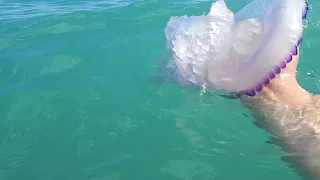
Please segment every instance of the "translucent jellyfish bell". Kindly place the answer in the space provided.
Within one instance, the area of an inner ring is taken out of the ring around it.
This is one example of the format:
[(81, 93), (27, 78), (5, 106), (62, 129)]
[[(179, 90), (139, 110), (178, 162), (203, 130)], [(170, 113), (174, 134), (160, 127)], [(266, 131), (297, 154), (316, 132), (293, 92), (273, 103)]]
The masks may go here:
[(223, 0), (217, 0), (212, 6), (208, 15), (196, 16), (172, 17), (169, 22), (165, 30), (168, 45), (173, 51), (177, 72), (183, 80), (197, 85), (206, 84), (212, 88), (229, 92), (244, 92), (249, 95), (255, 95), (255, 93), (261, 91), (263, 85), (267, 84), (292, 60), (292, 55), (297, 55), (297, 48), (302, 40), (302, 31), (303, 33), (302, 21), (306, 16), (308, 9), (306, 2), (303, 0), (254, 0), (234, 15), (232, 11), (228, 9)]

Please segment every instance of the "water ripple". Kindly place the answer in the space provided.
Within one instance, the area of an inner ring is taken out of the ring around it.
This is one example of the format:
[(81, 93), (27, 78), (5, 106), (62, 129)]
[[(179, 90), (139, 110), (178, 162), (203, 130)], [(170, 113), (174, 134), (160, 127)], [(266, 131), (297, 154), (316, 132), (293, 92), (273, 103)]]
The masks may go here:
[(43, 1), (34, 3), (30, 3), (26, 2), (22, 3), (17, 1), (6, 1), (0, 2), (0, 21), (7, 20), (17, 20), (37, 17), (41, 16), (54, 15), (58, 15), (70, 13), (80, 11), (100, 11), (118, 8), (130, 5), (133, 1), (130, 2), (125, 0), (104, 0), (100, 1), (73, 1), (75, 2), (63, 1), (45, 2)]

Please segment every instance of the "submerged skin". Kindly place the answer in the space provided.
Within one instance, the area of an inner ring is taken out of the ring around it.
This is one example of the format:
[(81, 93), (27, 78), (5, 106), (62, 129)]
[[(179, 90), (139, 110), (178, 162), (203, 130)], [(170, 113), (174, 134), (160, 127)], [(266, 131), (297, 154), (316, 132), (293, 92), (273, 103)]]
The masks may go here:
[(240, 98), (243, 105), (247, 108), (252, 111), (257, 120), (256, 125), (264, 129), (274, 136), (273, 143), (279, 145), (288, 154), (281, 158), (295, 167), (307, 179), (320, 179), (320, 96), (309, 93), (304, 88), (300, 86), (296, 79), (296, 71), (299, 59), (299, 54), (293, 57), (293, 61), (288, 64), (276, 78), (271, 81), (269, 85), (265, 86), (261, 92), (254, 97), (243, 95)]

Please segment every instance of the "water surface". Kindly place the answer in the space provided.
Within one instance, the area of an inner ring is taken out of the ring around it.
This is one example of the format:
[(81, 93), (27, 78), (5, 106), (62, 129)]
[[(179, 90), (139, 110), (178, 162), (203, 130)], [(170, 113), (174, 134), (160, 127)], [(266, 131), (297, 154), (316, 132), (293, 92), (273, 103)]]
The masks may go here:
[[(44, 1), (39, 0), (17, 1), (1, 0), (0, 5), (0, 173), (1, 180), (129, 180), (205, 180), (258, 179), (262, 180), (279, 179), (297, 180), (301, 179), (289, 165), (279, 159), (284, 153), (276, 146), (266, 143), (270, 135), (253, 125), (250, 113), (241, 106), (238, 100), (230, 100), (222, 98), (215, 93), (203, 93), (198, 88), (183, 88), (171, 81), (161, 69), (162, 63), (166, 58), (164, 29), (170, 16), (199, 15), (208, 12), (212, 1), (201, 0), (195, 1), (161, 0), (126, 0), (82, 1), (66, 0)], [(308, 18), (308, 26), (302, 46), (298, 78), (302, 85), (312, 92), (319, 93), (320, 77), (318, 56), (320, 4), (317, 0), (308, 1), (312, 8)], [(232, 10), (237, 10), (250, 0), (228, 0), (228, 4)]]

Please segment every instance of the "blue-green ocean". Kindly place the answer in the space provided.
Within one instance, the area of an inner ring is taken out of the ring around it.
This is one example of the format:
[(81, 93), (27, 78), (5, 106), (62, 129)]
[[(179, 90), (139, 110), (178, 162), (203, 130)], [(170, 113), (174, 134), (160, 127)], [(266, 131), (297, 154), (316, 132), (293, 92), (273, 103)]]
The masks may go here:
[[(235, 179), (254, 180), (288, 179), (297, 180), (302, 179), (290, 165), (280, 160), (283, 153), (278, 146), (266, 143), (271, 136), (255, 126), (250, 112), (242, 107), (238, 99), (226, 99), (215, 93), (203, 93), (200, 88), (190, 88), (182, 87), (174, 81), (165, 67), (165, 63), (168, 59), (164, 29), (171, 16), (200, 15), (208, 12), (213, 1), (206, 0), (21, 0), (0, 0), (0, 180), (231, 180)], [(319, 58), (320, 36), (320, 0), (308, 0), (311, 10), (307, 19), (301, 51), (301, 57), (298, 74), (299, 81), (308, 90), (314, 93), (320, 93), (320, 63)], [(234, 11), (238, 10), (251, 0), (228, 0), (227, 4)]]

